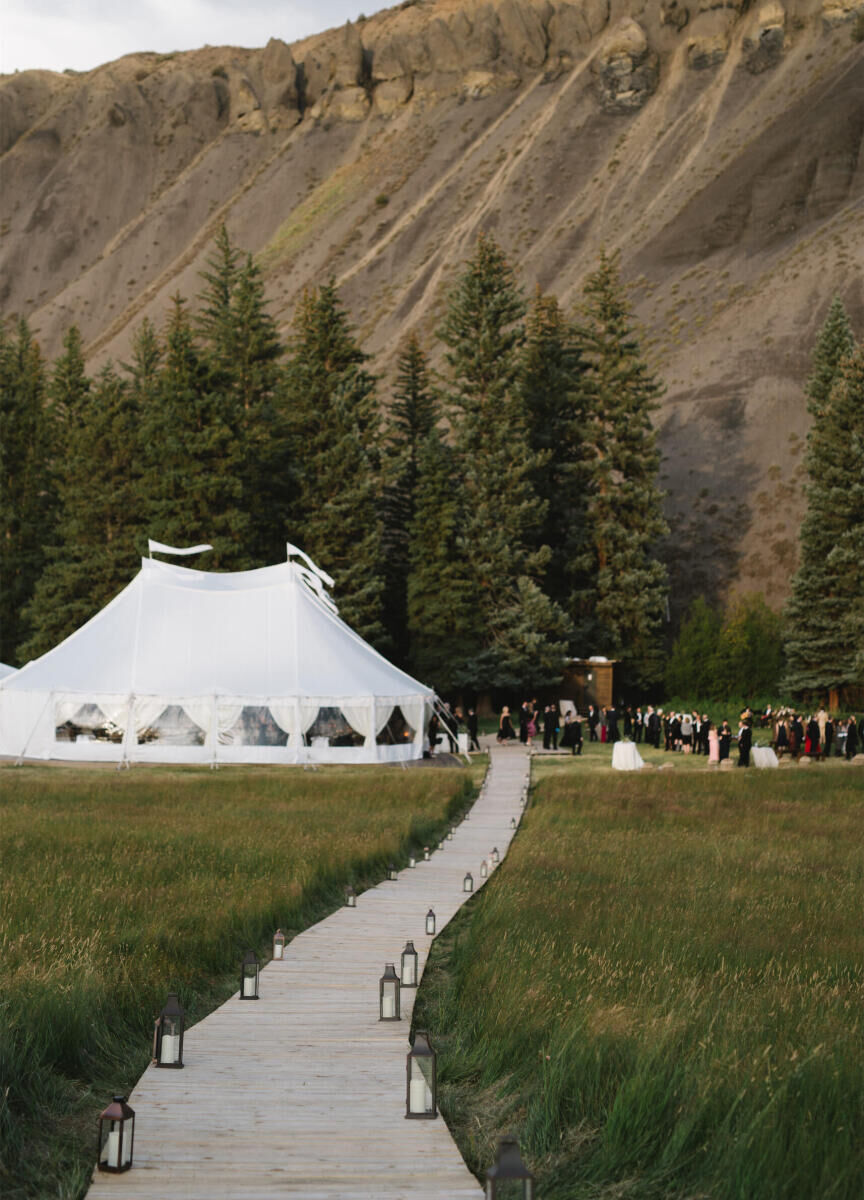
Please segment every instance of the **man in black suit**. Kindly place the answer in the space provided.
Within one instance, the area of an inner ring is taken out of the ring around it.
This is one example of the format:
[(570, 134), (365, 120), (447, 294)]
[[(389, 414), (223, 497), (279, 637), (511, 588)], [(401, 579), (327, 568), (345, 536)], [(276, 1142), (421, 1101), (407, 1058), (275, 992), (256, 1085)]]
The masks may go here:
[(750, 718), (746, 718), (742, 724), (738, 733), (738, 749), (739, 755), (737, 767), (747, 767), (750, 763), (750, 753), (752, 742), (752, 723)]
[(599, 719), (599, 715), (595, 706), (590, 704), (588, 712), (589, 741), (596, 742), (598, 739), (596, 730)]
[(613, 744), (620, 740), (620, 736), (618, 724), (618, 715), (615, 707), (609, 707), (606, 711), (607, 737), (607, 741)]
[(478, 717), (474, 708), (469, 708), (467, 718), (467, 726), (469, 737), (469, 751), (473, 749), (479, 751), (480, 749), (478, 738)]

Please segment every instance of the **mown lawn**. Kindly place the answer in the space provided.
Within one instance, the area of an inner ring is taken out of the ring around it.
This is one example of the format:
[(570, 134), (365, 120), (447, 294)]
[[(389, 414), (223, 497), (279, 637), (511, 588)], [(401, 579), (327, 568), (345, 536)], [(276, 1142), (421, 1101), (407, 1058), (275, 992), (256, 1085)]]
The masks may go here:
[(864, 1197), (864, 770), (854, 767), (757, 772), (658, 771), (631, 776), (580, 764), (536, 761), (532, 801), (509, 855), (491, 882), (449, 927), (436, 949), (419, 994), (414, 1024), (429, 1028), (439, 1054), (442, 1108), (469, 1163), (479, 1175), (489, 1165), (498, 1133), (516, 1130), (544, 1200), (665, 1197), (769, 1200)]
[(388, 861), (407, 862), (407, 852), (430, 841), (464, 802), (477, 771), (328, 768), (313, 772), (272, 768), (174, 769), (138, 767), (125, 773), (93, 767), (0, 767), (0, 1192), (5, 1200), (81, 1196), (88, 1185), (94, 1159), (95, 1117), (114, 1092), (130, 1089), (149, 1060), (153, 1021), (171, 989), (178, 992), (191, 1024), (237, 989), (240, 956), (251, 945), (267, 960), (273, 931), (279, 925), (290, 936), (339, 906), (347, 881), (358, 890), (383, 878)]

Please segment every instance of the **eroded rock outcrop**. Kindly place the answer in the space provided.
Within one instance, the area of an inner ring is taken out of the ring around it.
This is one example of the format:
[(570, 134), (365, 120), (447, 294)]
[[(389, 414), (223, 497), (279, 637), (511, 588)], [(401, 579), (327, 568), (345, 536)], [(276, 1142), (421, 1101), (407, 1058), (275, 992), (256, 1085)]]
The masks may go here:
[(635, 111), (641, 108), (656, 89), (659, 75), (657, 55), (650, 49), (644, 29), (633, 19), (624, 19), (609, 37), (592, 68), (596, 77), (598, 98), (606, 112), (621, 114)]

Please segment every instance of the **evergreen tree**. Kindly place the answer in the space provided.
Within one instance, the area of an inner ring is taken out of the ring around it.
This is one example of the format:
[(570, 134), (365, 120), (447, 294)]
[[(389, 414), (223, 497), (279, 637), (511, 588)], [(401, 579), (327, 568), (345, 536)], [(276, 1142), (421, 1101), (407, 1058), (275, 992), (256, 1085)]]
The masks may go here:
[(201, 273), (205, 284), (198, 298), (198, 310), (195, 325), (203, 340), (208, 344), (211, 356), (217, 366), (230, 376), (234, 368), (236, 328), (234, 316), (234, 297), (240, 271), (241, 251), (232, 244), (224, 222), (216, 233), (213, 252), (206, 262), (206, 269)]
[(293, 341), (283, 380), (282, 401), (292, 440), (293, 461), (297, 464), (293, 541), (335, 578), (334, 596), (344, 620), (378, 648), (389, 648), (382, 620), (383, 580), (380, 504), (380, 424), (374, 378), (365, 368), (366, 357), (358, 346), (332, 282), (304, 295), (295, 316)]
[(572, 609), (581, 635), (595, 651), (622, 660), (623, 681), (643, 687), (662, 678), (661, 632), (667, 593), (666, 569), (653, 555), (653, 548), (668, 531), (661, 509), (662, 498), (657, 486), (659, 458), (651, 417), (663, 390), (642, 357), (620, 275), (617, 257), (602, 255), (597, 269), (585, 282), (582, 331), (591, 411), (585, 433), (592, 457), (587, 515), (593, 543), (594, 585), (573, 595)]
[(132, 363), (122, 365), (130, 380), (130, 385), (138, 407), (143, 414), (156, 402), (159, 388), (159, 376), (162, 364), (162, 348), (156, 331), (151, 321), (146, 317), (141, 325), (133, 334)]
[(450, 369), (455, 449), (465, 496), (463, 552), (473, 587), (470, 625), (466, 629), (474, 650), (464, 669), (477, 688), (508, 687), (558, 680), (566, 648), (564, 615), (543, 592), (543, 572), (551, 554), (547, 545), (538, 545), (538, 532), (547, 513), (531, 482), (544, 460), (529, 444), (525, 409), (519, 389), (520, 349), (525, 335), (521, 323), (526, 306), (505, 256), (492, 238), (483, 235), (450, 297), (440, 335), (447, 348), (446, 359)]
[(21, 654), (33, 658), (46, 652), (90, 618), (129, 582), (136, 568), (141, 537), (138, 440), (138, 410), (132, 391), (108, 364), (93, 385), (81, 395), (75, 418), (66, 425), (64, 447), (58, 470), (59, 515), (54, 544), (27, 611), (32, 625), (32, 633)]
[(475, 649), (473, 632), (475, 586), (464, 542), (464, 492), (460, 485), (456, 456), (433, 429), (418, 447), (414, 514), (409, 527), (406, 614), (409, 645), (408, 660), (413, 674), (443, 694), (475, 683), (470, 666)]
[(529, 309), (519, 368), (519, 387), (527, 421), (529, 443), (537, 458), (531, 478), (533, 488), (545, 510), (545, 516), (535, 535), (536, 546), (549, 546), (551, 553), (545, 575), (546, 592), (563, 608), (568, 608), (572, 592), (586, 587), (585, 575), (593, 566), (586, 512), (586, 492), (589, 477), (584, 439), (586, 415), (585, 366), (573, 326), (565, 319), (554, 296), (542, 294), (538, 287)]
[(63, 427), (75, 420), (90, 391), (90, 382), (86, 374), (82, 340), (77, 326), (72, 325), (63, 339), (63, 354), (54, 362), (49, 393), (55, 422)]
[(44, 566), (46, 549), (55, 516), (55, 501), (51, 468), (50, 420), (45, 407), (45, 375), (41, 351), (23, 319), (12, 337), (0, 325), (0, 660), (14, 665), (22, 662), (18, 649), (30, 630), (24, 613)]
[(781, 618), (767, 607), (761, 594), (751, 594), (739, 597), (728, 612), (710, 662), (713, 685), (710, 695), (723, 699), (742, 696), (747, 699), (776, 694), (784, 663)]
[(184, 300), (176, 295), (164, 337), (164, 358), (154, 402), (142, 416), (141, 429), (146, 520), (148, 535), (169, 544), (181, 546), (206, 541), (215, 547), (207, 560), (207, 568), (243, 569), (252, 564), (249, 543), (250, 519), (244, 489), (245, 448), (240, 414), (232, 397), (216, 384), (206, 359), (197, 345)]
[(412, 332), (407, 339), (398, 358), (393, 402), (389, 411), (389, 438), (384, 459), (383, 542), (385, 569), (385, 623), (393, 641), (396, 661), (407, 662), (408, 647), (407, 604), (408, 577), (411, 567), (411, 528), (416, 510), (421, 448), (439, 419), (438, 397), (433, 386), (429, 363), (416, 335)]
[(699, 595), (691, 604), (670, 653), (665, 670), (665, 685), (667, 696), (684, 698), (705, 699), (714, 697), (718, 691), (714, 673), (714, 660), (721, 637), (722, 621), (721, 616), (709, 606), (703, 597)]
[(845, 308), (835, 296), (813, 352), (813, 367), (806, 389), (812, 424), (808, 434), (805, 464), (810, 479), (806, 488), (808, 507), (800, 528), (800, 564), (792, 582), (791, 594), (786, 607), (788, 670), (784, 685), (793, 691), (823, 691), (840, 687), (849, 677), (849, 648), (843, 631), (848, 609), (847, 580), (844, 576), (845, 551), (851, 526), (848, 499), (856, 484), (854, 438), (856, 421), (853, 372), (850, 378), (852, 396), (845, 385), (835, 392), (845, 362), (852, 354), (854, 341)]

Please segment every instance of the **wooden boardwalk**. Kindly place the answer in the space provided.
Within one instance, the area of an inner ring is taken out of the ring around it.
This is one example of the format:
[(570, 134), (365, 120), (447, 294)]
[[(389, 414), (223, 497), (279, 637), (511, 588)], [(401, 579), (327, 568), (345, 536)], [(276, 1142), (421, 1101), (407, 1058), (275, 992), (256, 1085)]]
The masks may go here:
[(439, 933), (468, 897), (461, 888), (469, 869), (479, 890), (481, 861), (496, 845), (503, 859), (521, 813), (522, 792), (528, 780), (529, 759), (519, 744), (491, 750), (491, 765), (482, 792), (466, 821), (432, 858), (360, 895), (355, 909), (342, 908), (286, 945), (285, 959), (262, 969), (259, 1002), (242, 1002), (235, 996), (185, 1033), (183, 1071), (147, 1069), (128, 1100), (137, 1114), (133, 1170), (117, 1175), (95, 1172), (89, 1195), (95, 1200), (147, 1197), (159, 1200), (263, 1200), (299, 1195), (308, 1200), (370, 1200), (374, 1197), (438, 1200), (480, 1199), (484, 1192), (466, 1166), (443, 1120), (405, 1120), (405, 1063), (415, 990), (403, 989), (401, 1022), (378, 1022), (378, 982), (387, 961), (397, 965), (406, 940), (414, 940), (422, 971), (432, 939), (424, 935), (425, 912), (434, 907)]

